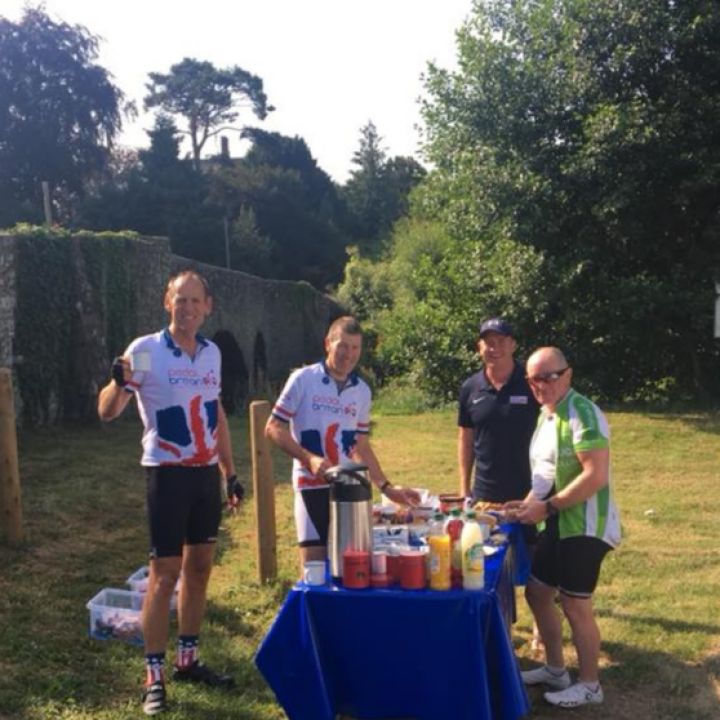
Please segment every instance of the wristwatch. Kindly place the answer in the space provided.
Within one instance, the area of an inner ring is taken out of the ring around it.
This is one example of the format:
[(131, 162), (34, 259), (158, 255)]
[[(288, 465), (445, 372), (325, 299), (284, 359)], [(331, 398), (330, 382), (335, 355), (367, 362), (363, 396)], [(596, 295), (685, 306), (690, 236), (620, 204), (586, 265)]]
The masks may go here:
[(545, 500), (545, 507), (548, 518), (558, 513), (558, 509), (552, 504), (552, 499)]

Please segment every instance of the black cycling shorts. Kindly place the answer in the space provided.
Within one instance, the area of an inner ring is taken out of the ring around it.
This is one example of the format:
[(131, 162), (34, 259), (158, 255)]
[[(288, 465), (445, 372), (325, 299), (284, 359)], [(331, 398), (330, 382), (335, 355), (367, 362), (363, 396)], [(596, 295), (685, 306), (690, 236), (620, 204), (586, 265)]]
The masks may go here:
[(586, 536), (575, 536), (559, 539), (558, 519), (555, 515), (547, 522), (545, 530), (539, 534), (532, 560), (531, 577), (546, 585), (558, 588), (562, 593), (574, 597), (591, 597), (597, 584), (603, 558), (613, 548), (599, 538)]
[(170, 466), (146, 467), (146, 493), (150, 538), (150, 557), (173, 557), (182, 555), (183, 545), (215, 543), (221, 519), (222, 505), (219, 470), (217, 465), (200, 467)]
[(329, 487), (319, 487), (300, 490), (295, 492), (294, 505), (294, 512), (299, 547), (321, 547), (327, 545), (328, 538), (330, 511), (329, 502), (330, 494)]

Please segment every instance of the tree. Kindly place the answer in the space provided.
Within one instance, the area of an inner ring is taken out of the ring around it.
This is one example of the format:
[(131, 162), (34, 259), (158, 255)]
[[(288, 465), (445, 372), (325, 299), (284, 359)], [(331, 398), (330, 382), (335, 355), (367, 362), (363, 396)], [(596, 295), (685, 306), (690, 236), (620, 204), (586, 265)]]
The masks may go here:
[(172, 66), (168, 74), (149, 73), (150, 81), (146, 86), (149, 92), (144, 101), (145, 109), (158, 107), (165, 113), (182, 116), (187, 122), (187, 128), (180, 131), (190, 137), (195, 168), (199, 169), (200, 154), (208, 139), (225, 129), (237, 119), (241, 105), (249, 106), (258, 118), (264, 119), (274, 108), (268, 104), (261, 79), (237, 66), (223, 69), (217, 68), (210, 62), (186, 58), (181, 62)]
[[(581, 380), (593, 393), (613, 399), (642, 398), (655, 388), (670, 387), (675, 398), (720, 393), (716, 369), (720, 354), (712, 339), (713, 284), (710, 269), (720, 267), (720, 56), (716, 50), (720, 29), (720, 5), (699, 0), (677, 3), (652, 0), (594, 3), (579, 0), (492, 0), (475, 4), (474, 13), (458, 35), (459, 71), (452, 73), (431, 67), (427, 83), (429, 98), (423, 109), (427, 127), (427, 157), (436, 167), (424, 198), (424, 209), (442, 222), (466, 255), (478, 258), (483, 279), (500, 257), (501, 242), (530, 249), (542, 263), (542, 276), (548, 279), (544, 308), (518, 309), (536, 344), (555, 340), (569, 349)], [(493, 287), (504, 279), (494, 274)]]
[(342, 232), (343, 206), (333, 181), (317, 164), (304, 140), (299, 137), (289, 137), (249, 127), (241, 135), (253, 143), (243, 159), (229, 161), (216, 157), (210, 171), (213, 201), (224, 207), (232, 229), (231, 238), (236, 249), (230, 255), (242, 263), (240, 269), (264, 276), (290, 280), (304, 280), (322, 290), (340, 280), (345, 259), (346, 238)]
[(83, 27), (53, 20), (41, 9), (27, 8), (18, 24), (0, 17), (0, 226), (22, 221), (39, 222), (42, 218), (42, 200), (41, 181), (50, 181), (61, 218), (66, 218), (71, 212), (74, 198), (83, 191), (85, 183), (105, 166), (114, 137), (121, 128), (123, 94), (111, 81), (108, 72), (96, 63), (98, 40)]
[(225, 265), (222, 208), (209, 198), (209, 181), (206, 175), (195, 171), (190, 161), (179, 158), (179, 133), (172, 119), (162, 114), (156, 118), (153, 129), (149, 131), (150, 147), (138, 152), (137, 164), (124, 174), (110, 177), (83, 206), (81, 220), (85, 227), (96, 229), (132, 229), (142, 234), (167, 236), (174, 253), (208, 263)]
[(336, 187), (328, 174), (320, 168), (304, 140), (300, 136), (288, 137), (276, 132), (269, 132), (256, 128), (245, 128), (241, 134), (242, 138), (252, 141), (252, 145), (244, 157), (243, 162), (250, 166), (272, 166), (294, 171), (298, 173), (304, 187), (305, 196), (313, 210), (318, 211), (328, 206), (331, 213), (339, 213), (341, 204)]
[(369, 121), (361, 130), (360, 145), (353, 157), (353, 162), (357, 167), (352, 170), (350, 178), (343, 188), (343, 196), (350, 212), (351, 233), (362, 255), (373, 257), (379, 256), (390, 233), (393, 223), (407, 212), (409, 192), (425, 176), (425, 170), (413, 158), (397, 157), (388, 160), (379, 134), (373, 122)]
[(378, 248), (379, 242), (387, 228), (383, 194), (382, 171), (386, 158), (386, 151), (382, 145), (382, 141), (373, 122), (369, 121), (360, 131), (360, 145), (353, 157), (353, 162), (357, 167), (351, 171), (351, 176), (342, 191), (353, 219), (353, 234), (361, 250), (372, 255)]
[(344, 238), (330, 217), (309, 200), (307, 183), (298, 171), (274, 165), (252, 165), (241, 160), (226, 168), (220, 168), (212, 173), (213, 198), (216, 203), (224, 205), (235, 230), (238, 226), (237, 219), (243, 220), (242, 225), (247, 227), (248, 211), (252, 210), (253, 232), (265, 239), (263, 246), (269, 250), (271, 263), (265, 254), (257, 258), (260, 264), (242, 268), (262, 275), (265, 267), (270, 269), (271, 277), (288, 280), (305, 280), (321, 290), (339, 281), (345, 257)]

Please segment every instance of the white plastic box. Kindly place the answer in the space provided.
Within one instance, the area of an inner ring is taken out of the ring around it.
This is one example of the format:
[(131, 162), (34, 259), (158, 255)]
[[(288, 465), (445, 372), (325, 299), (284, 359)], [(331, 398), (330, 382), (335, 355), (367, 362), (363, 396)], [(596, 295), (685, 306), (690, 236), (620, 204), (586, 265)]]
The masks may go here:
[(113, 588), (104, 588), (86, 604), (90, 614), (90, 636), (97, 639), (119, 639), (125, 642), (136, 645), (142, 645), (143, 641), (142, 628), (142, 609), (144, 594), (129, 590)]
[(126, 583), (130, 589), (136, 592), (144, 593), (147, 591), (147, 587), (149, 575), (149, 566), (141, 566), (127, 578)]
[[(129, 588), (133, 591), (138, 592), (143, 594), (147, 592), (147, 588), (149, 575), (149, 566), (141, 566), (127, 578), (126, 582)], [(177, 610), (177, 605), (179, 588), (180, 584), (180, 580), (178, 578), (173, 596), (172, 595), (170, 606), (171, 610)]]

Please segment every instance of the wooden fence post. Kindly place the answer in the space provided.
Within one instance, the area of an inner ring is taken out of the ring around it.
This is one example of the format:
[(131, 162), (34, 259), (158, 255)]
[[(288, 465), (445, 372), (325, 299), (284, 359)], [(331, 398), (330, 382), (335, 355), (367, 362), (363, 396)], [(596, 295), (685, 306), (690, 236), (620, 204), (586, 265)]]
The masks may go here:
[(7, 368), (0, 368), (0, 533), (10, 545), (16, 545), (23, 541), (23, 530), (16, 424), (11, 371)]
[(275, 506), (274, 482), (269, 443), (264, 434), (265, 425), (270, 414), (270, 403), (266, 401), (255, 401), (250, 404), (250, 426), (253, 486), (255, 505), (258, 579), (262, 583), (276, 578), (277, 574)]

